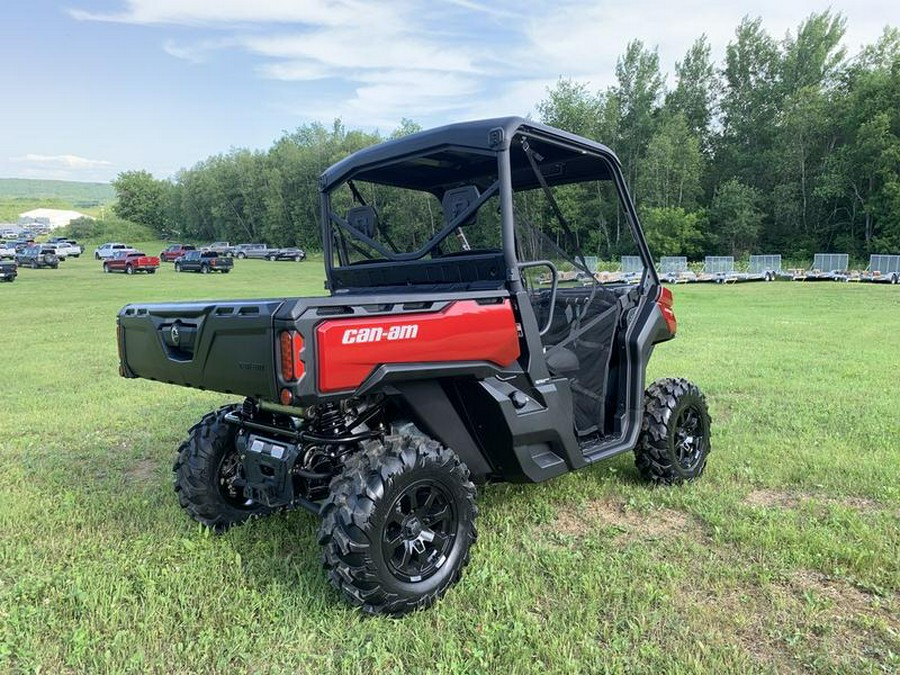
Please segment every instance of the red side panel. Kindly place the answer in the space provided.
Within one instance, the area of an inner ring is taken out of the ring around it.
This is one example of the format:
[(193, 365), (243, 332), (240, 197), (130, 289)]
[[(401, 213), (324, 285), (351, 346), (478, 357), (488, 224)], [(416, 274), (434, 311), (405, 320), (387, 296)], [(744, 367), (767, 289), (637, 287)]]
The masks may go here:
[(454, 302), (442, 311), (388, 316), (366, 319), (338, 319), (325, 321), (316, 328), (318, 383), (321, 392), (332, 392), (357, 388), (377, 365), (391, 363), (485, 361), (508, 367), (519, 355), (519, 343), (515, 321), (510, 301), (483, 306), (472, 300)]

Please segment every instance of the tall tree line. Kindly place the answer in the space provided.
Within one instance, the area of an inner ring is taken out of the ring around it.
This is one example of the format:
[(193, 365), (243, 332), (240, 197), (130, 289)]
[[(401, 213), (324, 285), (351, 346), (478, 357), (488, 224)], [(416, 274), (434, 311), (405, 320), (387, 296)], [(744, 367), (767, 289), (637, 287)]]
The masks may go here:
[[(699, 37), (676, 66), (670, 87), (655, 50), (633, 40), (617, 62), (615, 85), (593, 92), (587, 83), (562, 78), (536, 106), (543, 122), (601, 141), (617, 152), (655, 254), (691, 255), (778, 252), (794, 258), (818, 251), (839, 251), (861, 256), (871, 252), (900, 252), (900, 31), (891, 27), (858, 54), (847, 55), (842, 47), (846, 20), (828, 11), (810, 16), (784, 38), (776, 41), (765, 29), (760, 19), (744, 18), (727, 47), (723, 64), (714, 64), (707, 36)], [(160, 234), (195, 239), (264, 240), (276, 245), (296, 244), (319, 248), (317, 177), (331, 163), (362, 147), (384, 140), (381, 134), (347, 130), (338, 120), (331, 128), (315, 123), (283, 136), (267, 151), (236, 150), (208, 158), (169, 181), (158, 181), (145, 172), (125, 172), (115, 182), (118, 215), (152, 226)], [(581, 221), (575, 234), (595, 248), (586, 254), (612, 258), (622, 250), (618, 241), (625, 229), (602, 237), (592, 235), (597, 224)], [(418, 131), (417, 124), (406, 120), (393, 136)]]

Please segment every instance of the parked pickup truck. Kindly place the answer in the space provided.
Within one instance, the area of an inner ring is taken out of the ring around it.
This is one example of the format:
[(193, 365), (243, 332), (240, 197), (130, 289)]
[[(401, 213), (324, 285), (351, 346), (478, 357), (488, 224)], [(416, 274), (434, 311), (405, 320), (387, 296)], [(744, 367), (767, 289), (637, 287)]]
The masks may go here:
[(0, 281), (6, 282), (10, 282), (14, 281), (17, 275), (17, 266), (15, 262), (0, 262)]
[(231, 246), (229, 242), (225, 241), (221, 241), (217, 242), (214, 242), (207, 246), (204, 250), (213, 251), (224, 257), (232, 257), (235, 251), (235, 247)]
[(72, 240), (63, 240), (57, 242), (57, 249), (62, 252), (68, 257), (78, 258), (83, 252), (83, 246)]
[(175, 244), (169, 246), (160, 253), (160, 259), (164, 262), (173, 262), (180, 258), (188, 252), (190, 251), (197, 250), (195, 246), (187, 244)]
[(110, 258), (103, 262), (103, 272), (107, 273), (115, 271), (120, 271), (130, 275), (139, 272), (146, 272), (153, 275), (160, 266), (160, 259), (156, 256), (149, 256), (142, 252), (130, 250), (132, 251), (120, 251), (116, 253)]
[(194, 250), (188, 252), (183, 256), (175, 261), (174, 267), (176, 272), (199, 272), (205, 274), (215, 271), (227, 274), (232, 268), (234, 264), (232, 259), (220, 255), (213, 251), (204, 251)]
[(15, 242), (8, 242), (0, 244), (0, 260), (7, 258), (13, 260), (15, 259), (16, 251), (16, 246)]
[(265, 243), (247, 243), (245, 244), (238, 244), (234, 249), (234, 257), (241, 259), (247, 258), (260, 259), (266, 259), (277, 249), (270, 249)]
[(127, 251), (134, 251), (135, 249), (123, 243), (105, 243), (95, 249), (94, 256), (96, 260), (107, 259), (112, 257), (116, 252)]

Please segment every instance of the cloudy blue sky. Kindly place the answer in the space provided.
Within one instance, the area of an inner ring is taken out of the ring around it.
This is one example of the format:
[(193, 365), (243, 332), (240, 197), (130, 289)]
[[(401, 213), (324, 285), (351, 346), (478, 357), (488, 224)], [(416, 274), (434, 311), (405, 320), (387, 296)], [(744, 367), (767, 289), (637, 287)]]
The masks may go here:
[[(145, 167), (160, 178), (231, 147), (267, 148), (281, 133), (311, 121), (330, 122), (339, 116), (347, 126), (390, 131), (406, 116), (426, 126), (473, 118), (530, 112), (558, 77), (573, 77), (599, 90), (611, 83), (616, 59), (632, 37), (658, 47), (664, 71), (670, 72), (694, 39), (706, 32), (718, 59), (743, 15), (762, 16), (767, 30), (780, 39), (812, 11), (823, 11), (829, 4), (807, 0), (757, 0), (747, 3), (688, 0), (632, 0), (628, 4), (602, 0), (63, 0), (4, 0), (0, 5), (0, 58), (4, 95), (0, 110), (0, 176), (108, 181), (121, 171)], [(900, 25), (899, 0), (835, 0), (830, 6), (848, 19), (846, 46), (851, 54), (876, 38), (887, 24)]]

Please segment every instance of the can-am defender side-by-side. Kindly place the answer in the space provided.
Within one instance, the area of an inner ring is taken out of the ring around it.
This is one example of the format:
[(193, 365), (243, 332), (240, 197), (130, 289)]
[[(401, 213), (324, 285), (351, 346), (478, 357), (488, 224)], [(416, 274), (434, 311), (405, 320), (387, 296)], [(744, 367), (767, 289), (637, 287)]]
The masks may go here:
[[(683, 379), (660, 379), (644, 391), (646, 366), (655, 345), (675, 336), (672, 294), (660, 285), (616, 156), (602, 144), (520, 118), (503, 118), (449, 125), (363, 149), (324, 171), (319, 184), (328, 297), (127, 305), (117, 317), (121, 375), (240, 395), (244, 401), (209, 413), (192, 428), (175, 461), (175, 488), (182, 506), (198, 521), (218, 531), (280, 508), (302, 507), (322, 516), (319, 531), (323, 565), (331, 582), (352, 603), (371, 613), (396, 615), (434, 603), (459, 577), (476, 537), (475, 485), (491, 481), (539, 482), (631, 450), (642, 477), (664, 485), (691, 480), (703, 473), (710, 447), (710, 421), (704, 397), (695, 385)], [(643, 266), (639, 284), (600, 283), (582, 249), (640, 256)]]

